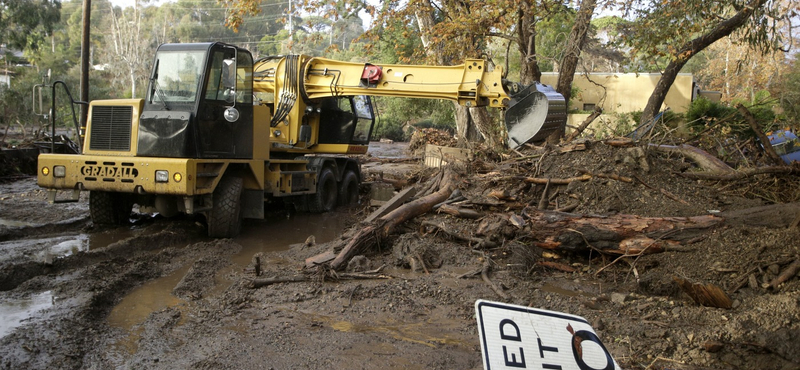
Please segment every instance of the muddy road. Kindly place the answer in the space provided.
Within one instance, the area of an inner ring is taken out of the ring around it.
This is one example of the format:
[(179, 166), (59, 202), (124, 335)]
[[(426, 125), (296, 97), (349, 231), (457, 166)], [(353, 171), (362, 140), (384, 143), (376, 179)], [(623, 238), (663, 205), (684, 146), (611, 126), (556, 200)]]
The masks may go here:
[[(310, 276), (309, 281), (276, 284), (254, 289), (249, 286), (256, 278), (301, 276), (305, 258), (319, 254), (370, 211), (362, 205), (323, 215), (300, 214), (278, 209), (267, 220), (246, 222), (241, 237), (215, 240), (204, 237), (204, 225), (195, 218), (164, 219), (153, 215), (137, 215), (127, 227), (104, 228), (91, 225), (87, 202), (50, 205), (32, 177), (0, 183), (0, 369), (318, 369), (482, 369), (474, 305), (479, 298), (581, 315), (589, 320), (617, 362), (625, 368), (732, 369), (800, 369), (800, 282), (795, 276), (775, 291), (763, 287), (800, 254), (799, 228), (729, 227), (716, 229), (684, 251), (656, 254), (614, 263), (602, 257), (563, 254), (556, 260), (575, 269), (573, 273), (548, 269), (531, 262), (525, 237), (511, 237), (499, 247), (483, 251), (442, 234), (422, 232), (416, 220), (349, 268), (357, 272), (382, 267), (382, 279), (326, 281)], [(672, 159), (650, 158), (657, 171), (644, 177), (651, 187), (667, 189), (687, 204), (676, 202), (645, 186), (604, 181), (573, 186), (568, 192), (592, 194), (577, 211), (596, 214), (632, 213), (656, 216), (685, 216), (764, 205), (763, 199), (725, 195), (693, 180), (677, 179), (671, 171), (686, 166)], [(732, 293), (733, 309), (700, 307), (679, 290), (673, 280), (675, 276), (721, 286)], [(594, 152), (562, 155), (542, 164), (543, 172), (560, 178), (575, 158), (590, 169), (618, 168), (611, 147)], [(440, 213), (418, 219), (443, 223), (468, 235), (476, 225)], [(490, 279), (509, 296), (504, 300), (477, 274), (488, 257), (494, 264)], [(414, 270), (403, 258), (403, 250), (425, 254), (427, 268)], [(473, 181), (463, 184), (463, 193), (481, 192)], [(514, 211), (508, 205), (493, 205), (499, 215)], [(519, 191), (540, 198), (532, 187)]]

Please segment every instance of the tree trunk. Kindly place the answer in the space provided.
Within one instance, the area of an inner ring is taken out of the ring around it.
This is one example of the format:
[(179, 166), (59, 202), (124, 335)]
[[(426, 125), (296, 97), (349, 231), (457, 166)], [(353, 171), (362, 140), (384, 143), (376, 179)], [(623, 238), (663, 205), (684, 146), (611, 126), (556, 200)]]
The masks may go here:
[[(596, 0), (583, 0), (577, 15), (566, 45), (564, 55), (560, 68), (556, 91), (563, 95), (568, 109), (571, 96), (571, 88), (581, 51), (584, 46), (590, 23), (596, 4)], [(565, 134), (566, 124), (562, 125), (549, 136), (547, 140), (548, 143), (558, 143)]]
[(688, 42), (679, 48), (674, 55), (674, 59), (668, 64), (649, 99), (643, 111), (640, 123), (647, 123), (653, 120), (655, 116), (660, 109), (669, 90), (683, 66), (695, 55), (716, 41), (729, 35), (738, 28), (745, 24), (747, 20), (751, 17), (756, 9), (761, 7), (765, 4), (767, 0), (754, 0), (742, 7), (736, 14), (720, 23), (710, 31)]
[(502, 128), (498, 126), (489, 114), (486, 107), (468, 108), (471, 119), (477, 129), (486, 141), (486, 143), (491, 151), (498, 152), (503, 148), (504, 142), (502, 138), (503, 132)]
[(538, 65), (535, 46), (536, 26), (535, 18), (531, 13), (530, 4), (524, 0), (518, 13), (517, 25), (518, 49), (520, 53), (520, 78), (519, 83), (524, 86), (529, 85), (533, 83), (540, 82), (542, 73)]
[(479, 133), (470, 118), (469, 108), (461, 105), (456, 102), (453, 102), (454, 106), (455, 119), (457, 132), (457, 137), (459, 144), (463, 144), (461, 140), (468, 142), (478, 142), (481, 138)]
[(586, 39), (592, 15), (596, 6), (596, 0), (583, 0), (577, 15), (567, 43), (564, 52), (564, 56), (562, 60), (559, 75), (556, 91), (563, 95), (568, 104), (571, 97), (571, 89), (579, 58)]

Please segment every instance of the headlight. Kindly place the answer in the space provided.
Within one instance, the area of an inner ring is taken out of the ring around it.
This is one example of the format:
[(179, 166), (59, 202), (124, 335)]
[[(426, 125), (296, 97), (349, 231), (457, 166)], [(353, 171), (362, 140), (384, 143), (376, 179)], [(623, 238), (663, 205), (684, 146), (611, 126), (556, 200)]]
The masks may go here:
[(169, 178), (169, 174), (168, 171), (164, 170), (157, 170), (155, 173), (155, 181), (158, 182), (168, 182)]
[(66, 170), (65, 166), (58, 165), (53, 167), (53, 173), (54, 177), (60, 178), (64, 178), (66, 175)]
[(50, 169), (47, 167), (42, 167), (41, 172), (43, 176), (48, 176), (50, 172)]
[(174, 173), (173, 176), (173, 180), (176, 182), (180, 182), (182, 179), (182, 175), (179, 173)]

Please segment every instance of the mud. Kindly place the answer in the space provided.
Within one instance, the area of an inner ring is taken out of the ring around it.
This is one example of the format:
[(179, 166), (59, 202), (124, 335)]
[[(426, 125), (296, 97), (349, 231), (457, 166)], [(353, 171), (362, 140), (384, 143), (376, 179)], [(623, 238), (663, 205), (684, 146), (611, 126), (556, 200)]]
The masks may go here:
[[(509, 303), (570, 313), (588, 318), (620, 366), (636, 369), (669, 367), (724, 369), (800, 369), (800, 281), (795, 276), (775, 291), (763, 287), (800, 254), (800, 229), (734, 226), (715, 229), (685, 251), (661, 253), (613, 263), (608, 257), (556, 253), (557, 261), (577, 269), (571, 274), (538, 266), (522, 233), (500, 241), (500, 247), (482, 251), (438, 233), (420, 233), (420, 221), (436, 221), (467, 234), (475, 230), (477, 223), (437, 213), (418, 218), (359, 260), (357, 270), (378, 269), (392, 279), (324, 281), (317, 279), (250, 289), (252, 279), (302, 275), (304, 260), (325, 250), (343, 231), (369, 214), (365, 205), (321, 215), (296, 214), (288, 210), (275, 210), (267, 220), (246, 223), (239, 238), (215, 240), (204, 238), (201, 220), (140, 215), (124, 228), (99, 228), (90, 223), (86, 198), (77, 203), (49, 205), (31, 177), (0, 184), (0, 310), (5, 322), (0, 327), (0, 368), (15, 369), (285, 369), (308, 368), (397, 369), (482, 369), (474, 307), (476, 299), (503, 301), (474, 271), (480, 270), (488, 257), (492, 262), (491, 278), (509, 297)], [(581, 200), (574, 212), (597, 214), (631, 213), (647, 216), (686, 216), (744, 209), (769, 203), (764, 197), (732, 189), (730, 185), (690, 181), (674, 174), (691, 166), (680, 159), (647, 155), (648, 170), (624, 163), (625, 150), (597, 146), (586, 152), (552, 155), (539, 163), (539, 176), (574, 177), (576, 169), (638, 176), (650, 186), (609, 180), (591, 181), (554, 189), (552, 205)], [(484, 184), (478, 175), (461, 185), (463, 194), (474, 202), (485, 199), (482, 211), (495, 215), (512, 212), (505, 203), (486, 200), (488, 190), (504, 189), (524, 202), (540, 198), (541, 187), (526, 186), (511, 178)], [(732, 309), (702, 307), (696, 304), (674, 284), (673, 276), (721, 286), (734, 300)], [(411, 252), (425, 260), (423, 270), (406, 258)], [(520, 161), (502, 163), (501, 170), (511, 174)], [(685, 202), (665, 197), (662, 188)]]

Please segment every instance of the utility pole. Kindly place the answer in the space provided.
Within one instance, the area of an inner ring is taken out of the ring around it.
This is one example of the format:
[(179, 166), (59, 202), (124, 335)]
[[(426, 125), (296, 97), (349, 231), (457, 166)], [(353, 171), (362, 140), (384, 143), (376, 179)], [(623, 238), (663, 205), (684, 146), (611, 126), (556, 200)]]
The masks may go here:
[(289, 15), (288, 13), (289, 21), (289, 39), (290, 39), (288, 44), (289, 48), (290, 53), (291, 52), (293, 45), (293, 18), (292, 1), (294, 0), (289, 0)]
[[(91, 0), (83, 0), (83, 14), (81, 50), (80, 100), (84, 102), (89, 102), (89, 75), (90, 53), (90, 24)], [(81, 131), (86, 127), (88, 112), (88, 105), (81, 105), (81, 112), (80, 121)], [(78, 133), (78, 137), (80, 138), (82, 133)]]

